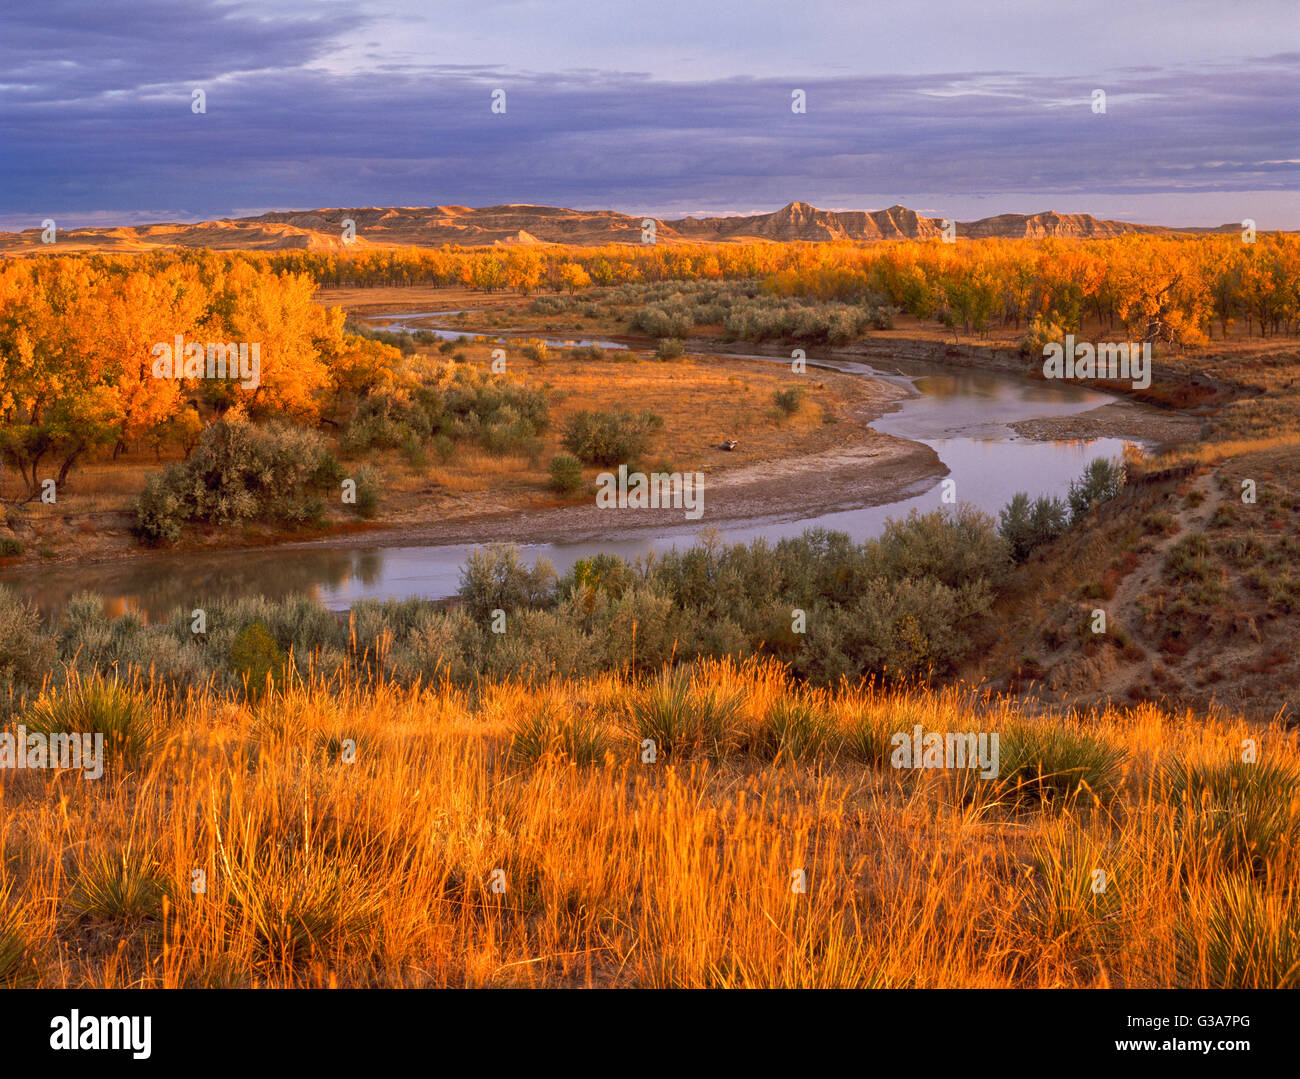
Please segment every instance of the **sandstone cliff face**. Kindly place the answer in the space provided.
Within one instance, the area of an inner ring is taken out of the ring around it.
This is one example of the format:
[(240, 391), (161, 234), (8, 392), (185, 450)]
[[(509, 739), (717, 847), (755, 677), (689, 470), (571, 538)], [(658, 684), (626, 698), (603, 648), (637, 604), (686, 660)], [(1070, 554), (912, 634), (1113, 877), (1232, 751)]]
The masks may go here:
[[(479, 246), (546, 243), (580, 245), (641, 242), (643, 218), (610, 211), (587, 211), (521, 204), (475, 208), (453, 205), (425, 207), (380, 207), (272, 212), (253, 217), (196, 223), (70, 230), (59, 234), (59, 250), (90, 248), (124, 251), (143, 251), (166, 247), (280, 250), (342, 250), (343, 221), (355, 221), (356, 246)], [(825, 211), (798, 200), (768, 214), (656, 221), (656, 242), (805, 242), (934, 239), (941, 235), (942, 219), (922, 216), (899, 204), (880, 211)], [(1049, 211), (1027, 215), (1007, 214), (957, 224), (957, 238), (1093, 238), (1135, 233), (1169, 233), (1170, 228), (1096, 219), (1088, 214), (1060, 214)], [(41, 242), (38, 228), (19, 233), (0, 233), (0, 251), (50, 251)], [(1215, 229), (1191, 229), (1187, 232), (1237, 231), (1237, 224)]]
[(823, 211), (803, 202), (793, 202), (773, 213), (743, 217), (688, 219), (665, 223), (675, 234), (686, 240), (730, 240), (759, 239), (783, 242), (848, 240), (863, 241), (890, 239), (924, 239), (938, 236), (941, 226), (937, 220), (924, 218), (899, 204), (882, 211)]
[(1161, 226), (1139, 225), (1109, 220), (1100, 220), (1086, 214), (1061, 214), (1048, 211), (1027, 215), (1007, 214), (958, 224), (958, 235), (974, 239), (989, 237), (1034, 239), (1050, 237), (1071, 238), (1102, 238), (1134, 233), (1150, 234), (1176, 231)]

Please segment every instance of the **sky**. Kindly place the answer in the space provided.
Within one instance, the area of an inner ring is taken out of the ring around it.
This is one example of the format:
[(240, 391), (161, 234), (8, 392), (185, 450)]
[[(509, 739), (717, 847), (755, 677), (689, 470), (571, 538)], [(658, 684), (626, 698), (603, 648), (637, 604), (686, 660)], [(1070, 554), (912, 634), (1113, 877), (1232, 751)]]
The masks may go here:
[[(796, 199), (827, 209), (879, 209), (899, 202), (924, 214), (967, 220), (999, 213), (1053, 210), (1167, 225), (1214, 225), (1251, 219), (1262, 229), (1300, 228), (1300, 6), (1299, 0), (816, 0), (475, 0), (471, 3), (382, 0), (0, 0), (0, 230), (32, 228), (53, 217), (60, 228), (254, 215), (272, 209), (533, 203), (661, 216), (768, 212)], [(806, 113), (791, 111), (794, 90), (805, 91)], [(492, 112), (494, 90), (505, 91), (505, 112)], [(206, 112), (194, 112), (195, 89), (204, 91)]]

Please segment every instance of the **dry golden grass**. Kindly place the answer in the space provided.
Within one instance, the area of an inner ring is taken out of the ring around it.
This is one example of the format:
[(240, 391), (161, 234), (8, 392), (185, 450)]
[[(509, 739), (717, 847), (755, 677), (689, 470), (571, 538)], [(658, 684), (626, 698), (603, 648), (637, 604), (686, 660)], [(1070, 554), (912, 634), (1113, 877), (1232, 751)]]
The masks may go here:
[[(203, 694), (150, 701), (163, 738), (132, 771), (115, 764), (99, 782), (66, 773), (0, 772), (0, 968), (15, 939), (25, 953), (3, 976), (45, 986), (1108, 986), (1295, 983), (1300, 964), (1294, 844), (1280, 841), (1243, 856), (1233, 821), (1215, 815), (1205, 798), (1180, 808), (1164, 776), (1174, 759), (1230, 767), (1246, 737), (1258, 741), (1260, 767), (1297, 768), (1296, 737), (1231, 720), (1168, 715), (1152, 706), (1076, 719), (1031, 719), (1012, 704), (959, 691), (808, 693), (790, 686), (777, 666), (706, 664), (689, 689), (735, 705), (729, 752), (642, 763), (628, 704), (655, 692), (614, 677), (542, 686), (488, 685), (476, 691), (308, 684), (242, 704)], [(1116, 752), (1115, 786), (1043, 805), (1004, 785), (993, 795), (962, 775), (895, 771), (876, 758), (890, 731), (926, 728), (1003, 731), (1004, 777), (1011, 745), (1032, 723), (1055, 746), (1093, 738)], [(543, 738), (541, 754), (511, 753), (512, 733), (540, 714), (572, 723), (601, 749), (598, 763), (580, 764)], [(752, 750), (778, 705), (813, 714), (818, 738), (796, 754)], [(1298, 811), (1294, 788), (1277, 802), (1284, 833)], [(1092, 893), (1093, 870), (1107, 871), (1107, 891)], [(792, 889), (793, 871), (804, 871), (806, 891)]]
[(1180, 446), (1160, 456), (1152, 467), (1174, 467), (1186, 464), (1193, 464), (1209, 466), (1246, 455), (1290, 448), (1300, 446), (1300, 432), (1288, 432), (1283, 434), (1251, 438), (1242, 438)]

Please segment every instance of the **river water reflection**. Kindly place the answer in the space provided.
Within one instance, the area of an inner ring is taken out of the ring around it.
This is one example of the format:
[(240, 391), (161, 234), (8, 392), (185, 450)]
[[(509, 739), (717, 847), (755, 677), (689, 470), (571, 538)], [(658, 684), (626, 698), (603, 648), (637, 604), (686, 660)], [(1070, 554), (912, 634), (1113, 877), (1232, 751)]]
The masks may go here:
[[(43, 567), (0, 575), (0, 582), (20, 591), (48, 612), (58, 609), (72, 594), (88, 590), (105, 596), (111, 614), (131, 609), (155, 619), (180, 606), (187, 610), (214, 600), (259, 593), (272, 598), (309, 594), (332, 609), (345, 609), (360, 599), (444, 598), (456, 592), (460, 571), (473, 544), (335, 549), (284, 547), (263, 551), (161, 553), (116, 564)], [(825, 365), (842, 371), (891, 380), (912, 391), (897, 409), (872, 423), (878, 431), (929, 444), (948, 467), (959, 499), (994, 514), (1016, 493), (1062, 495), (1093, 457), (1118, 457), (1126, 442), (1116, 439), (1042, 442), (1021, 438), (1007, 425), (1021, 419), (1070, 415), (1113, 401), (1111, 396), (1068, 383), (1031, 381), (1009, 374), (901, 363), (887, 370), (849, 361)], [(615, 540), (527, 545), (527, 558), (547, 557), (562, 573), (582, 557), (601, 550), (629, 557), (691, 543), (703, 527), (713, 527), (729, 542), (788, 537), (815, 526), (845, 531), (858, 541), (878, 533), (887, 518), (941, 508), (939, 481), (925, 482), (889, 504), (840, 510), (804, 518), (730, 521), (701, 520)], [(438, 313), (374, 316), (370, 320), (386, 329), (402, 329)], [(609, 347), (627, 347), (623, 342), (583, 341)], [(460, 330), (440, 332), (440, 336), (459, 337)], [(556, 344), (573, 344), (573, 339), (551, 339)]]

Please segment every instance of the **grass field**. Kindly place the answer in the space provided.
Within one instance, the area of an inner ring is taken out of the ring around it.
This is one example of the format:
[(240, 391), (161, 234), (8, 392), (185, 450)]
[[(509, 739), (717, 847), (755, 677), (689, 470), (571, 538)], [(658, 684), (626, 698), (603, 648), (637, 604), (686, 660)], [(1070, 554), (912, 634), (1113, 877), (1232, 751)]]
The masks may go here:
[[(538, 686), (495, 684), (468, 690), (306, 683), (236, 701), (205, 691), (185, 697), (95, 683), (67, 687), (31, 706), (28, 723), (56, 730), (61, 721), (123, 732), (101, 781), (70, 772), (0, 771), (0, 976), (6, 983), (54, 986), (1300, 986), (1300, 900), (1295, 891), (1300, 813), (1300, 754), (1294, 733), (1220, 717), (1170, 714), (1151, 704), (1072, 717), (1031, 716), (1018, 705), (963, 690), (801, 692), (773, 665), (710, 664), (634, 685), (616, 675)], [(968, 771), (891, 768), (891, 734), (924, 729), (999, 733), (1000, 776), (984, 781)]]

